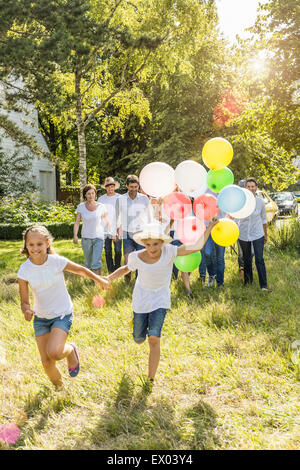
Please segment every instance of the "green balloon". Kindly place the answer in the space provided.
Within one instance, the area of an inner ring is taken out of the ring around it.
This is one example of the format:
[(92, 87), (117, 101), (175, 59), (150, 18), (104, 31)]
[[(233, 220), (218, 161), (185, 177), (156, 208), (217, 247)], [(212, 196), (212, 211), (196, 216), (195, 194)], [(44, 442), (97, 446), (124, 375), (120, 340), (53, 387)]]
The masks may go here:
[(198, 251), (197, 252), (189, 254), (189, 255), (182, 256), (178, 256), (174, 261), (174, 263), (178, 270), (184, 272), (191, 272), (199, 266), (201, 261), (201, 253), (202, 252)]
[(219, 193), (224, 187), (228, 185), (233, 184), (234, 180), (234, 176), (232, 172), (229, 168), (225, 167), (225, 168), (217, 170), (212, 170), (208, 171), (207, 178), (207, 184), (210, 189), (215, 192)]

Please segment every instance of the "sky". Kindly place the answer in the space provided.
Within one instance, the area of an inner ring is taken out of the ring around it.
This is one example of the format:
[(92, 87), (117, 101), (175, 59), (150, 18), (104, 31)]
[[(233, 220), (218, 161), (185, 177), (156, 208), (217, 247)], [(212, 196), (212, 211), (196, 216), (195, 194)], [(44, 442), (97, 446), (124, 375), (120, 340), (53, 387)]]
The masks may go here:
[(224, 35), (231, 43), (235, 42), (236, 33), (243, 38), (249, 37), (249, 33), (244, 32), (244, 29), (251, 26), (255, 23), (259, 2), (264, 4), (267, 0), (216, 0), (216, 4), (218, 9), (220, 28)]

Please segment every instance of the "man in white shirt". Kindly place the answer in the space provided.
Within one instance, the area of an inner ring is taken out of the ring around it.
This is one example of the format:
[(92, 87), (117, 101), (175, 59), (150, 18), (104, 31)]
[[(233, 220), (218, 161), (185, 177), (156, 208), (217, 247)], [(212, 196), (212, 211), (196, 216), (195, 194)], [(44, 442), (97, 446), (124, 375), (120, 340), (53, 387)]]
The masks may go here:
[(247, 178), (245, 187), (253, 193), (256, 199), (256, 205), (255, 209), (251, 215), (243, 219), (239, 219), (239, 242), (242, 248), (244, 263), (244, 284), (251, 283), (253, 282), (252, 260), (251, 249), (251, 243), (254, 249), (255, 262), (258, 274), (260, 288), (264, 291), (272, 291), (267, 286), (267, 277), (265, 264), (263, 254), (264, 244), (267, 243), (267, 221), (265, 204), (262, 198), (257, 197), (256, 193), (258, 186), (256, 178)]
[[(123, 248), (125, 264), (126, 266), (129, 254), (134, 251), (144, 249), (144, 246), (139, 244), (134, 241), (133, 236), (135, 233), (140, 232), (145, 224), (153, 222), (153, 216), (152, 207), (149, 199), (146, 195), (139, 193), (139, 181), (137, 175), (128, 175), (126, 182), (128, 192), (117, 199), (116, 206), (117, 228), (117, 235), (119, 239), (123, 239)], [(130, 273), (125, 276), (126, 281), (130, 282)]]
[[(122, 248), (122, 241), (118, 238), (117, 234), (116, 213), (116, 204), (117, 200), (121, 195), (114, 191), (119, 188), (120, 184), (111, 177), (107, 177), (104, 183), (101, 187), (106, 190), (106, 194), (101, 196), (97, 201), (105, 205), (110, 223), (110, 231), (104, 226), (105, 232), (105, 245), (104, 243), (106, 261), (109, 274), (113, 272), (121, 266)], [(114, 259), (112, 252), (112, 243), (114, 243)]]

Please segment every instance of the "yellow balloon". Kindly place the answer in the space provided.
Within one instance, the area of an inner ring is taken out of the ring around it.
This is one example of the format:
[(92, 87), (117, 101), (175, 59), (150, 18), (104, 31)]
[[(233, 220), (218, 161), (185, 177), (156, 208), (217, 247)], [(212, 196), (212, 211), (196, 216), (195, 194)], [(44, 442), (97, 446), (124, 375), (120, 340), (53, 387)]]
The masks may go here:
[(226, 247), (234, 244), (238, 240), (239, 234), (239, 229), (236, 223), (229, 219), (220, 219), (218, 223), (212, 228), (211, 234), (213, 241), (218, 245)]
[(228, 166), (231, 161), (233, 157), (233, 149), (230, 143), (226, 139), (219, 137), (215, 137), (217, 138), (213, 138), (206, 142), (202, 150), (202, 158), (207, 167), (213, 170), (218, 170)]

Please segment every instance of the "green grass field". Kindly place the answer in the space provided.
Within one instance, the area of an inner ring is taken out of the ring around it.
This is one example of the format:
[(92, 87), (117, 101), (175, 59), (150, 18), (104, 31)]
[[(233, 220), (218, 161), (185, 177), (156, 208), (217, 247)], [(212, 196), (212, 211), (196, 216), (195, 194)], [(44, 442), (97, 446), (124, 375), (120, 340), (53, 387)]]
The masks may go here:
[[(130, 335), (132, 281), (128, 287), (122, 279), (113, 284), (111, 290), (102, 294), (107, 300), (101, 310), (92, 306), (92, 297), (98, 292), (93, 282), (66, 273), (68, 289), (73, 300), (75, 317), (70, 337), (78, 345), (81, 362), (81, 372), (74, 380), (68, 376), (66, 363), (62, 360), (60, 367), (64, 376), (64, 388), (56, 392), (43, 371), (34, 337), (32, 324), (26, 322), (20, 309), (16, 273), (19, 266), (25, 259), (18, 254), (22, 242), (0, 242), (0, 375), (1, 379), (0, 400), (0, 425), (14, 421), (21, 429), (20, 439), (10, 448), (21, 449), (273, 449), (299, 449), (300, 441), (299, 363), (292, 354), (292, 343), (300, 338), (299, 306), (300, 302), (300, 256), (267, 250), (265, 256), (271, 293), (260, 292), (256, 274), (253, 286), (244, 289), (239, 278), (236, 255), (226, 250), (225, 286), (223, 290), (200, 286), (196, 271), (190, 275), (194, 300), (187, 300), (181, 280), (172, 282), (172, 310), (167, 314), (162, 337), (162, 355), (152, 394), (147, 393), (143, 384), (147, 371), (148, 345), (137, 346)], [(56, 252), (82, 264), (83, 259), (81, 249), (69, 240), (54, 242)], [(0, 444), (1, 449), (9, 448), (4, 444)]]

